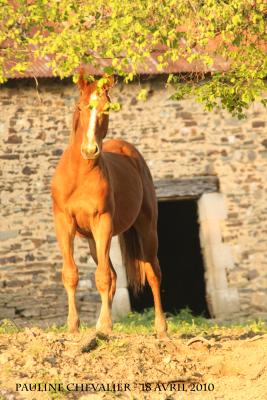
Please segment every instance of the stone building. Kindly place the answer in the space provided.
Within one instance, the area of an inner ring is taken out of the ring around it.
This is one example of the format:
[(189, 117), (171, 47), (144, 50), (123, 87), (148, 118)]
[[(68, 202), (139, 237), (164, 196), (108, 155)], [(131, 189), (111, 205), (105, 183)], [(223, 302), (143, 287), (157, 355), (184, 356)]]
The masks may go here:
[[(267, 312), (267, 158), (266, 111), (261, 104), (255, 104), (247, 111), (247, 119), (239, 121), (223, 111), (206, 112), (192, 99), (177, 102), (170, 100), (171, 89), (165, 89), (162, 78), (156, 76), (142, 83), (150, 90), (147, 102), (136, 101), (136, 96), (140, 88), (139, 82), (126, 86), (119, 82), (113, 90), (112, 99), (122, 103), (122, 111), (111, 114), (108, 138), (122, 138), (134, 143), (144, 156), (152, 172), (159, 202), (159, 257), (164, 275), (163, 292), (165, 309), (172, 312), (188, 305), (195, 313), (204, 313), (220, 318), (236, 316), (264, 316)], [(52, 78), (40, 78), (37, 92), (34, 79), (12, 79), (0, 88), (1, 113), (0, 118), (1, 141), (0, 152), (1, 167), (0, 174), (1, 195), (0, 262), (0, 319), (9, 318), (20, 324), (32, 322), (45, 325), (64, 322), (67, 314), (66, 294), (61, 281), (61, 257), (54, 233), (50, 192), (50, 180), (58, 160), (68, 142), (74, 105), (78, 92), (71, 81)], [(77, 238), (75, 256), (80, 273), (80, 279), (77, 296), (82, 321), (94, 322), (98, 313), (100, 302), (94, 281), (94, 267), (86, 241)], [(112, 258), (119, 273), (118, 288), (114, 308), (117, 315), (130, 309), (129, 295), (116, 240), (112, 248)], [(149, 295), (145, 292), (140, 299), (131, 298), (132, 308), (138, 310), (150, 305)]]

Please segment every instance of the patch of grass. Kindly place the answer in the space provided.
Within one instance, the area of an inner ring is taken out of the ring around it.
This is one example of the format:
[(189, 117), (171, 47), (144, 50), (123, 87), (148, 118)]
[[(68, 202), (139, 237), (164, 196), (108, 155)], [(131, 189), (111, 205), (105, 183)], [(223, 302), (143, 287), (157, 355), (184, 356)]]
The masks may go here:
[[(174, 333), (188, 333), (186, 332), (194, 333), (208, 329), (212, 326), (212, 321), (198, 315), (197, 317), (193, 316), (189, 309), (185, 309), (176, 314), (166, 314), (168, 326), (168, 331)], [(154, 329), (154, 311), (151, 307), (151, 309), (147, 309), (142, 313), (132, 312), (114, 324), (114, 331), (118, 332), (129, 333), (152, 333)]]
[[(255, 334), (262, 333), (267, 333), (267, 326), (266, 321), (260, 320), (230, 321), (220, 322), (220, 323), (202, 316), (194, 316), (189, 309), (184, 309), (176, 314), (167, 314), (168, 332), (179, 334), (183, 337), (187, 337), (199, 335), (208, 335), (225, 334), (234, 329), (237, 334), (247, 333), (250, 332)], [(154, 309), (148, 309), (141, 313), (132, 312), (114, 324), (114, 332), (131, 333), (141, 333), (145, 334), (152, 333), (154, 330), (153, 324), (154, 324)]]
[[(168, 332), (178, 334), (184, 337), (192, 337), (198, 335), (225, 335), (230, 334), (230, 330), (234, 330), (236, 335), (249, 334), (260, 334), (267, 333), (267, 321), (259, 319), (238, 319), (231, 321), (224, 321), (220, 322), (200, 316), (194, 316), (192, 312), (187, 308), (175, 314), (166, 313), (168, 328)], [(132, 312), (114, 323), (114, 332), (130, 334), (134, 333), (139, 334), (150, 334), (154, 333), (154, 310), (152, 309), (147, 309), (142, 313)], [(63, 333), (67, 332), (67, 324), (59, 326), (53, 325), (45, 330), (46, 332)], [(80, 332), (87, 332), (94, 329), (94, 325), (82, 323), (80, 327)], [(4, 333), (9, 333), (17, 329), (8, 322), (2, 329), (7, 331)], [(1, 334), (1, 324), (0, 326), (0, 332)]]
[(108, 342), (104, 341), (101, 342), (101, 346), (104, 347), (108, 347), (109, 351), (116, 357), (125, 355), (125, 353), (128, 349), (129, 345), (129, 341), (121, 338), (115, 338)]
[(18, 332), (21, 331), (21, 327), (20, 329), (12, 320), (4, 319), (0, 321), (0, 334), (13, 334)]
[(129, 333), (145, 333), (145, 334), (153, 332), (154, 315), (154, 311), (151, 309), (146, 309), (143, 313), (131, 312), (126, 316), (115, 322), (113, 328), (114, 332)]
[(45, 329), (45, 332), (59, 333), (63, 333), (67, 332), (67, 326), (66, 324), (62, 325), (58, 325), (54, 324)]
[[(68, 331), (68, 329), (67, 324), (62, 325), (58, 325), (54, 324), (45, 329), (45, 332), (62, 333), (67, 333)], [(94, 325), (90, 325), (85, 323), (81, 323), (79, 330), (80, 332), (84, 332), (94, 328)]]

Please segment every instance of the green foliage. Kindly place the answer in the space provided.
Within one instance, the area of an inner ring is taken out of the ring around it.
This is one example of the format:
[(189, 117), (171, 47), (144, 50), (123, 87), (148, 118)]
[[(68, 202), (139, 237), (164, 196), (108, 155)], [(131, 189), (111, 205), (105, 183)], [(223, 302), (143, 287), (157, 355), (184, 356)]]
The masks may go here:
[[(197, 332), (209, 329), (213, 324), (210, 320), (208, 320), (201, 316), (195, 317), (192, 314), (189, 309), (185, 309), (176, 314), (167, 314), (168, 330), (173, 333), (190, 333), (196, 334)], [(134, 312), (130, 313), (119, 321), (114, 324), (114, 331), (128, 333), (153, 333), (154, 313), (153, 309), (147, 309), (142, 313), (138, 313)]]
[[(82, 0), (30, 0), (0, 0), (0, 82), (3, 82), (16, 71), (23, 72), (35, 57), (40, 58), (50, 57), (50, 64), (54, 73), (62, 78), (74, 74), (82, 63), (91, 65), (104, 73), (120, 75), (126, 83), (132, 81), (139, 71), (148, 72), (147, 66), (152, 54), (157, 62), (157, 70), (160, 74), (170, 61), (185, 60), (192, 64), (192, 71), (199, 71), (196, 67), (197, 62), (202, 72), (186, 74), (169, 75), (168, 81), (174, 88), (174, 98), (179, 99), (192, 94), (209, 110), (215, 107), (222, 107), (241, 118), (244, 112), (255, 99), (261, 99), (266, 88), (264, 80), (267, 74), (266, 41), (266, 17), (267, 9), (265, 0), (146, 0), (126, 1)], [(220, 71), (213, 65), (219, 61), (222, 67)], [(145, 99), (145, 91), (141, 92), (139, 98)], [(210, 74), (203, 74), (204, 70)]]
[[(46, 332), (60, 333), (64, 333), (68, 332), (68, 329), (67, 324), (62, 325), (58, 325), (54, 324), (50, 326), (46, 329)], [(91, 327), (87, 324), (83, 323), (81, 323), (79, 329), (80, 332), (83, 332), (89, 329)]]
[(11, 334), (16, 333), (20, 331), (20, 329), (13, 321), (6, 319), (4, 319), (0, 321), (0, 334)]
[(144, 88), (145, 89), (141, 89), (138, 94), (137, 97), (138, 100), (146, 100), (148, 95), (148, 90)]
[[(218, 333), (223, 334), (229, 333), (233, 330), (235, 334), (254, 335), (256, 334), (267, 333), (267, 322), (259, 319), (250, 320), (248, 319), (217, 322), (211, 319), (208, 319), (202, 316), (194, 316), (190, 310), (187, 307), (176, 314), (167, 314), (168, 331), (171, 333), (178, 334), (184, 337), (189, 337), (197, 335), (213, 335)], [(133, 334), (152, 334), (154, 330), (154, 310), (152, 309), (146, 309), (143, 313), (131, 312), (126, 316), (115, 322), (113, 328), (114, 332)], [(58, 326), (54, 325), (47, 329), (47, 332), (62, 333), (67, 332), (67, 326)], [(82, 324), (80, 328), (80, 332), (86, 332), (89, 330), (94, 330), (94, 327), (87, 324)], [(99, 344), (101, 344), (101, 340), (99, 340)]]
[[(184, 337), (188, 337), (201, 334), (207, 335), (216, 334), (219, 330), (221, 334), (233, 330), (237, 333), (245, 335), (267, 333), (267, 321), (258, 319), (250, 320), (246, 319), (242, 320), (224, 321), (219, 323), (201, 316), (194, 316), (190, 310), (187, 307), (176, 314), (167, 313), (168, 332), (178, 334)], [(145, 310), (143, 313), (131, 312), (126, 316), (114, 323), (114, 332), (145, 334), (152, 334), (154, 330), (154, 310), (151, 308)], [(13, 334), (23, 330), (18, 328), (11, 320), (2, 320), (0, 324), (0, 334)], [(61, 333), (67, 333), (67, 325), (58, 326), (54, 324), (45, 330), (46, 332)], [(94, 331), (94, 326), (82, 323), (80, 327), (80, 332)], [(98, 345), (102, 344), (101, 339), (98, 339)], [(39, 352), (38, 343), (37, 345), (37, 349), (32, 350)]]
[[(212, 335), (220, 332), (220, 334), (226, 333), (233, 330), (237, 333), (246, 335), (260, 333), (267, 333), (267, 323), (263, 321), (259, 320), (229, 321), (225, 321), (218, 323), (213, 320), (205, 318), (201, 316), (194, 316), (189, 309), (184, 309), (176, 314), (167, 314), (168, 331), (171, 333), (179, 334), (183, 337), (189, 337), (199, 335)], [(148, 309), (141, 313), (134, 312), (130, 313), (119, 321), (114, 324), (114, 332), (131, 333), (141, 333), (145, 334), (153, 332), (154, 317), (154, 313), (153, 309)]]

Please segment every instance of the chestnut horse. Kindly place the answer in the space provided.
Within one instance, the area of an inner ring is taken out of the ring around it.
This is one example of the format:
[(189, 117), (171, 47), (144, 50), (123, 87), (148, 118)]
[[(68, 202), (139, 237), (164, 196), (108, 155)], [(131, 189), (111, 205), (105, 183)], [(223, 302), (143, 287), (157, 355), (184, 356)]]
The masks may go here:
[(75, 293), (78, 282), (78, 271), (73, 256), (74, 236), (78, 234), (88, 239), (91, 254), (97, 266), (95, 274), (96, 286), (100, 294), (102, 304), (99, 318), (96, 325), (97, 332), (109, 333), (112, 328), (111, 311), (112, 303), (116, 288), (116, 274), (109, 256), (111, 237), (118, 234), (129, 284), (137, 292), (144, 285), (146, 277), (153, 293), (155, 308), (155, 331), (160, 336), (165, 336), (167, 327), (161, 304), (160, 291), (161, 272), (157, 256), (158, 245), (157, 230), (157, 202), (150, 172), (143, 158), (134, 146), (122, 140), (103, 141), (107, 133), (109, 116), (106, 110), (109, 104), (108, 90), (112, 85), (112, 78), (106, 78), (106, 83), (100, 90), (95, 82), (89, 84), (81, 73), (78, 83), (80, 97), (73, 116), (73, 128), (69, 145), (61, 157), (52, 180), (52, 196), (56, 233), (63, 259), (62, 279), (67, 292), (69, 309), (68, 314), (68, 328), (70, 332), (78, 332), (79, 322), (75, 299)]

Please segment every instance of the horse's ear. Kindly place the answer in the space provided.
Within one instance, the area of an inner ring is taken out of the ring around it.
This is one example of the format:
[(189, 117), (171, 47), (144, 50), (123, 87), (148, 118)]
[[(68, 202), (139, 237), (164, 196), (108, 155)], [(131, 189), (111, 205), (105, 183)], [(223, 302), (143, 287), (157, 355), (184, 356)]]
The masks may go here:
[(108, 91), (110, 89), (114, 86), (115, 82), (114, 76), (113, 75), (109, 75), (105, 74), (104, 77), (106, 81), (104, 85), (104, 89)]
[(88, 86), (88, 82), (85, 78), (85, 73), (83, 67), (80, 71), (79, 76), (79, 78), (77, 82), (77, 85), (81, 92), (83, 92), (86, 87)]

